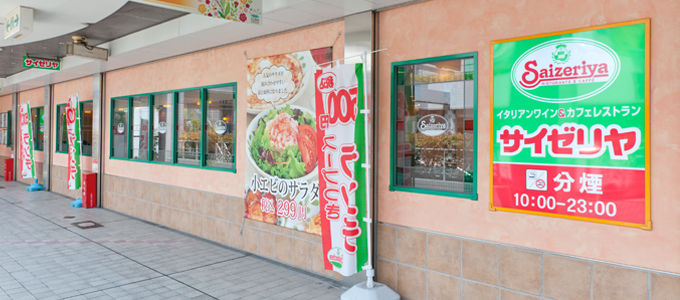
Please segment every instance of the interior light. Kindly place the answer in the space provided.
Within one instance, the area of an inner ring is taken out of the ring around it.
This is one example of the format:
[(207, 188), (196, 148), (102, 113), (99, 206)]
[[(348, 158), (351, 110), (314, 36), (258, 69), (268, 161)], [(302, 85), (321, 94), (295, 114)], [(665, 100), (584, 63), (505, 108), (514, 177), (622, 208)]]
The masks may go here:
[(200, 105), (200, 102), (195, 103), (198, 105)]
[(85, 113), (89, 113), (88, 114), (93, 112), (89, 111), (85, 111)]
[(209, 104), (212, 104), (212, 101), (208, 101)]
[(162, 106), (164, 107), (169, 107), (171, 105), (166, 105), (168, 104), (164, 105)]

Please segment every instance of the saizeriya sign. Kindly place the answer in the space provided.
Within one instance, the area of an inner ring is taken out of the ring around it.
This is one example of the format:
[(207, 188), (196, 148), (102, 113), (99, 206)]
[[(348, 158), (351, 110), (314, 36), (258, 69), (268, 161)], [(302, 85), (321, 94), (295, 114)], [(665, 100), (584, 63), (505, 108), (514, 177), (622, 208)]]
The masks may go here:
[[(609, 87), (616, 79), (620, 70), (620, 59), (614, 50), (602, 43), (594, 40), (581, 38), (561, 38), (542, 43), (528, 50), (515, 61), (511, 73), (511, 79), (515, 88), (524, 95), (534, 100), (548, 102), (567, 102), (583, 100), (596, 95)], [(555, 86), (568, 86), (573, 91), (556, 93)], [(587, 83), (597, 83), (587, 87), (583, 85)], [(588, 92), (581, 92), (585, 88)]]
[(491, 129), (492, 163), (490, 209), (588, 221), (647, 229), (651, 229), (649, 95), (650, 29), (649, 20), (636, 21), (492, 42), (491, 57), (492, 96), (491, 101)]

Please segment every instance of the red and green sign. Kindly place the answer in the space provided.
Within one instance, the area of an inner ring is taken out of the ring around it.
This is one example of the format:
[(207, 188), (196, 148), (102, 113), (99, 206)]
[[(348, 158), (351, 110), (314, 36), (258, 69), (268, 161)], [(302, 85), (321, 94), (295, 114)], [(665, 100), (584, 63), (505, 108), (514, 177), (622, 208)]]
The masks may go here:
[(637, 21), (492, 42), (492, 122), (491, 142), (493, 151), (492, 160), (492, 192), (491, 210), (518, 212), (651, 229), (649, 182), (650, 168), (649, 145), (649, 20)]
[(359, 272), (368, 261), (368, 232), (365, 220), (367, 205), (366, 189), (367, 189), (366, 173), (362, 165), (366, 163), (365, 124), (364, 116), (359, 111), (364, 107), (363, 64), (344, 64), (337, 67), (317, 70), (315, 75), (316, 121), (316, 153), (318, 153), (319, 195), (321, 210), (321, 221), (325, 268), (336, 271), (344, 276), (349, 276)]
[(61, 62), (56, 60), (51, 60), (35, 58), (30, 58), (26, 56), (24, 56), (23, 61), (23, 66), (27, 68), (43, 69), (52, 70), (60, 70)]
[(81, 160), (82, 147), (81, 140), (81, 128), (79, 114), (79, 94), (77, 93), (69, 98), (66, 107), (66, 125), (68, 140), (68, 158), (67, 177), (68, 189), (73, 190), (77, 190), (81, 188), (82, 179)]
[(22, 178), (34, 178), (36, 177), (33, 143), (33, 135), (32, 124), (30, 116), (30, 103), (20, 104), (19, 115), (19, 120), (21, 133), (21, 156), (20, 154), (21, 162), (21, 170)]

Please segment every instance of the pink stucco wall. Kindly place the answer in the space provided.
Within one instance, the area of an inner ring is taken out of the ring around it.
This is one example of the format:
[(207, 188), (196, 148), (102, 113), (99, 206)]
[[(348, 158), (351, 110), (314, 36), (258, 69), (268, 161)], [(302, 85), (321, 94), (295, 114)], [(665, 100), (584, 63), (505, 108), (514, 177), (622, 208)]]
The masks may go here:
[[(10, 110), (12, 110), (12, 96), (10, 93), (9, 95), (1, 96), (0, 99), (0, 113), (5, 113)], [(4, 144), (0, 144), (0, 156), (10, 157), (12, 153), (12, 151), (10, 147), (8, 147)]]
[[(31, 89), (33, 90), (24, 91), (19, 93), (19, 104), (30, 103), (30, 108), (40, 107), (44, 105), (44, 89), (42, 86), (41, 88)], [(39, 151), (35, 150), (34, 153), (34, 158), (35, 162), (43, 162), (43, 151)], [(13, 118), (17, 117), (18, 109), (17, 112), (13, 112)], [(19, 147), (19, 151), (21, 151), (21, 143), (16, 143)], [(37, 126), (35, 123), (33, 126)]]
[[(71, 96), (79, 92), (79, 101), (88, 101), (93, 99), (93, 76), (88, 76), (82, 78), (53, 85), (53, 102), (52, 111), (50, 148), (52, 149), (53, 158), (52, 165), (67, 167), (68, 155), (61, 153), (56, 153), (55, 144), (56, 146), (56, 123), (55, 119), (56, 113), (56, 105), (66, 103)], [(91, 171), (92, 163), (92, 158), (90, 157), (83, 156), (81, 162), (82, 167), (84, 171)]]
[[(404, 226), (590, 258), (672, 272), (680, 274), (680, 176), (677, 170), (680, 166), (680, 117), (680, 75), (678, 50), (680, 46), (677, 30), (680, 26), (680, 0), (630, 0), (626, 1), (592, 0), (581, 6), (569, 1), (550, 0), (542, 1), (459, 1), (437, 0), (397, 8), (380, 13), (380, 25), (379, 48), (388, 48), (379, 56), (379, 102), (380, 142), (378, 146), (379, 155), (379, 221)], [(652, 231), (585, 222), (512, 213), (489, 211), (489, 121), (489, 85), (490, 41), (633, 20), (651, 18), (652, 60), (651, 87), (652, 217), (653, 227)], [(479, 201), (389, 191), (390, 141), (390, 64), (393, 62), (478, 51), (478, 154), (477, 152)]]
[[(246, 59), (243, 54), (246, 50), (249, 58), (254, 58), (332, 46), (337, 36), (337, 31), (344, 31), (344, 21), (337, 21), (278, 35), (209, 50), (107, 73), (106, 78), (106, 115), (103, 135), (104, 141), (105, 172), (109, 174), (164, 184), (238, 197), (244, 197), (245, 151), (244, 147), (246, 126)], [(110, 119), (109, 115), (110, 99), (114, 97), (228, 83), (237, 82), (237, 146), (236, 173), (206, 170), (180, 166), (161, 165), (139, 162), (109, 159), (109, 137)], [(344, 34), (334, 45), (333, 58), (344, 57)]]

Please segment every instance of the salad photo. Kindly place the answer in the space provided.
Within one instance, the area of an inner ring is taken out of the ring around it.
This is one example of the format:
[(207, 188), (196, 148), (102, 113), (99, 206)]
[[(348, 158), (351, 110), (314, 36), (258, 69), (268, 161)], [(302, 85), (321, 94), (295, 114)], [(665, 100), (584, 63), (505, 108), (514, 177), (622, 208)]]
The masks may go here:
[(247, 144), (249, 157), (257, 168), (265, 174), (283, 179), (294, 179), (302, 177), (315, 172), (318, 162), (316, 151), (316, 129), (315, 116), (309, 111), (300, 107), (288, 105), (280, 109), (273, 108), (263, 112), (254, 119), (248, 129), (248, 139)]

